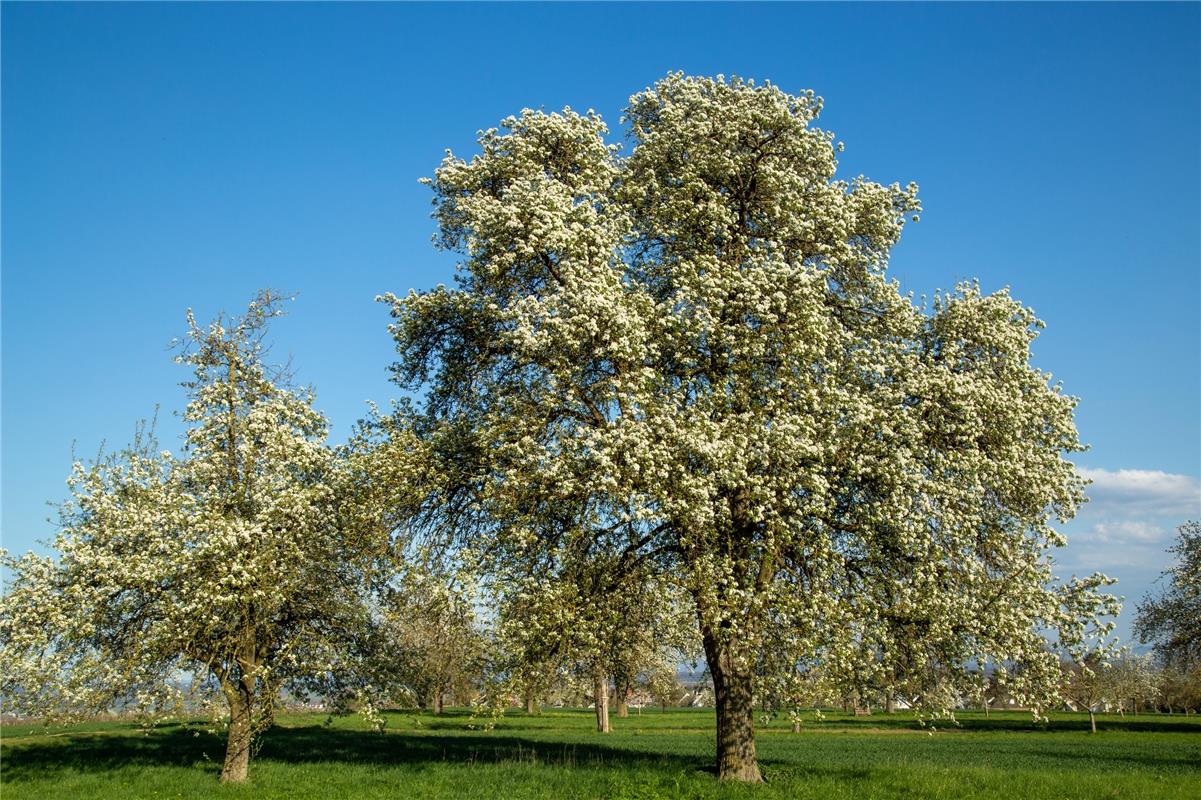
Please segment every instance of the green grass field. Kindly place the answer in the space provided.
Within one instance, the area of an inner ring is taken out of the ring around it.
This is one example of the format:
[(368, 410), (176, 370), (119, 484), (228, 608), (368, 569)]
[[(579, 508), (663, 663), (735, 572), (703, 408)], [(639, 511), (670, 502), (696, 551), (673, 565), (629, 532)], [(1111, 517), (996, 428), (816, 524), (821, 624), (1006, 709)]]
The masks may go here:
[(358, 717), (337, 719), (327, 726), (323, 715), (286, 716), (263, 738), (246, 786), (221, 786), (217, 780), (224, 742), (194, 727), (167, 725), (148, 733), (126, 723), (96, 723), (55, 730), (26, 724), (0, 728), (0, 792), (5, 800), (65, 798), (565, 798), (749, 797), (760, 798), (1020, 798), (1201, 798), (1201, 718), (1162, 715), (1100, 716), (1100, 734), (1089, 735), (1086, 715), (1056, 714), (1047, 725), (1033, 725), (1027, 713), (961, 714), (959, 727), (941, 727), (931, 735), (905, 713), (860, 717), (829, 713), (826, 722), (809, 722), (798, 735), (781, 719), (759, 729), (757, 742), (766, 785), (730, 785), (717, 781), (712, 772), (714, 716), (712, 710), (649, 710), (614, 721), (614, 734), (593, 733), (591, 712), (550, 710), (534, 718), (512, 711), (490, 732), (469, 729), (467, 712), (451, 711), (440, 717), (407, 713), (389, 713), (386, 733), (372, 733)]

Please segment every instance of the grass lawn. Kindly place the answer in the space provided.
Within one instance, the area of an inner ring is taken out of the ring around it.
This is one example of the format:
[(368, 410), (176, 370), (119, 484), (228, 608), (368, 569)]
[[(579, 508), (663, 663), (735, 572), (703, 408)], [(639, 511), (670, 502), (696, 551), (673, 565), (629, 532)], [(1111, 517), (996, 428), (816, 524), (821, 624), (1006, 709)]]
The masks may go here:
[(961, 714), (959, 727), (941, 727), (930, 735), (906, 713), (857, 717), (834, 713), (794, 734), (785, 719), (759, 728), (757, 744), (766, 784), (758, 786), (725, 785), (713, 777), (714, 716), (711, 710), (649, 710), (613, 721), (615, 732), (606, 736), (593, 732), (590, 710), (548, 710), (538, 717), (512, 711), (490, 732), (469, 729), (468, 713), (454, 709), (441, 716), (391, 712), (385, 734), (372, 733), (358, 717), (337, 719), (327, 726), (323, 715), (284, 716), (262, 740), (247, 786), (221, 786), (217, 781), (224, 741), (193, 726), (165, 725), (147, 734), (127, 723), (96, 723), (48, 730), (35, 725), (8, 725), (0, 729), (0, 792), (5, 800), (64, 798), (556, 798), (752, 797), (757, 798), (1018, 798), (1201, 798), (1201, 718), (1162, 715), (1100, 716), (1098, 735), (1089, 735), (1085, 714), (1055, 714), (1047, 725), (1032, 724), (1028, 713)]

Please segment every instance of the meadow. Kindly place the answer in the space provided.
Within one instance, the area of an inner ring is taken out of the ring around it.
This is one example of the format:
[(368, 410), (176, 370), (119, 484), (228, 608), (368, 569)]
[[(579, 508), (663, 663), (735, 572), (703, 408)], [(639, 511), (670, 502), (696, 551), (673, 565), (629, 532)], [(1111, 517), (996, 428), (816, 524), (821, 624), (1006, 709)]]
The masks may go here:
[(384, 733), (375, 733), (359, 717), (329, 718), (322, 714), (283, 715), (261, 740), (247, 785), (220, 785), (217, 780), (224, 741), (198, 723), (162, 725), (148, 732), (125, 722), (99, 722), (64, 728), (9, 724), (0, 728), (0, 782), (5, 800), (103, 798), (670, 798), (937, 798), (1201, 798), (1201, 718), (1152, 714), (1100, 716), (1098, 735), (1088, 734), (1086, 714), (1055, 714), (1044, 724), (1018, 712), (961, 713), (957, 725), (941, 723), (931, 732), (906, 713), (859, 716), (828, 712), (824, 721), (809, 720), (797, 734), (785, 718), (759, 726), (757, 744), (766, 784), (751, 787), (718, 782), (712, 771), (715, 720), (712, 709), (648, 710), (615, 720), (612, 735), (594, 733), (592, 711), (548, 709), (535, 717), (512, 711), (487, 732), (463, 709), (441, 715), (389, 712)]

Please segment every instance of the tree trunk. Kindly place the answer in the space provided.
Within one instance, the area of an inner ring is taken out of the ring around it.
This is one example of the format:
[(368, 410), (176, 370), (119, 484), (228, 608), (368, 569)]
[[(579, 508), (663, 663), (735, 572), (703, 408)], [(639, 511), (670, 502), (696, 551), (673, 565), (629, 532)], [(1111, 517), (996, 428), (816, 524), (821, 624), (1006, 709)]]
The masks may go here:
[(537, 696), (532, 690), (527, 690), (525, 694), (525, 707), (527, 715), (538, 715), (540, 712), (540, 708)]
[(891, 693), (887, 695), (886, 702), (886, 713), (891, 714), (895, 713), (895, 701)]
[(607, 733), (611, 731), (609, 720), (608, 697), (608, 681), (602, 670), (597, 669), (594, 679), (594, 697), (598, 732)]
[(227, 749), (220, 778), (221, 782), (243, 782), (247, 780), (251, 745), (252, 731), (253, 695), (240, 684), (223, 687), (230, 709), (230, 722), (227, 737)]
[(702, 634), (708, 668), (713, 679), (717, 719), (717, 770), (719, 779), (761, 783), (762, 777), (757, 763), (753, 721), (753, 674), (748, 663), (739, 663), (734, 654), (734, 642), (719, 640), (710, 627), (704, 627)]
[(619, 681), (615, 680), (615, 700), (617, 713), (617, 717), (624, 718), (629, 716), (627, 700), (628, 690), (628, 684), (624, 681)]
[(439, 688), (434, 691), (432, 696), (431, 705), (432, 713), (436, 715), (442, 714), (444, 709), (444, 694), (443, 690)]
[(1097, 733), (1096, 722), (1094, 710), (1090, 707), (1088, 711), (1091, 731), (1093, 734)]

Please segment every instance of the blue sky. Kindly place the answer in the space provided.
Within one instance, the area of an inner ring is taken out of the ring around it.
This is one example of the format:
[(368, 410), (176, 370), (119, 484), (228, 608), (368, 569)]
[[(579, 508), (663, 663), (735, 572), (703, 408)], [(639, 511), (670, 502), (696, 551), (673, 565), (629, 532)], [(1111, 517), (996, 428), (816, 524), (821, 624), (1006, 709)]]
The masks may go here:
[(167, 349), (190, 305), (200, 318), (240, 307), (264, 285), (300, 293), (292, 313), (276, 327), (276, 353), (293, 357), (299, 380), (313, 385), (341, 440), (371, 401), (389, 401), (387, 314), (374, 295), (451, 282), (454, 261), (431, 248), (430, 193), (416, 181), (432, 172), (447, 147), (470, 155), (476, 132), (525, 107), (597, 109), (615, 130), (626, 99), (670, 70), (768, 79), (790, 91), (812, 88), (827, 101), (820, 124), (846, 143), (840, 173), (919, 184), (926, 212), (894, 252), (892, 270), (917, 295), (976, 276), (987, 291), (1007, 286), (1047, 322), (1035, 359), (1081, 399), (1077, 424), (1092, 449), (1076, 459), (1095, 480), (1091, 502), (1067, 529), (1072, 543), (1057, 556), (1065, 572), (1101, 569), (1119, 578), (1119, 592), (1138, 599), (1162, 567), (1174, 524), (1201, 515), (1201, 52), (1201, 4), (805, 5), (89, 5), (5, 3), (2, 8), (2, 312), (3, 354), (2, 534), (5, 548), (21, 551), (54, 534), (47, 501), (61, 501), (73, 451), (88, 457), (105, 441), (119, 446), (158, 404), (163, 443), (175, 447), (184, 374)]

